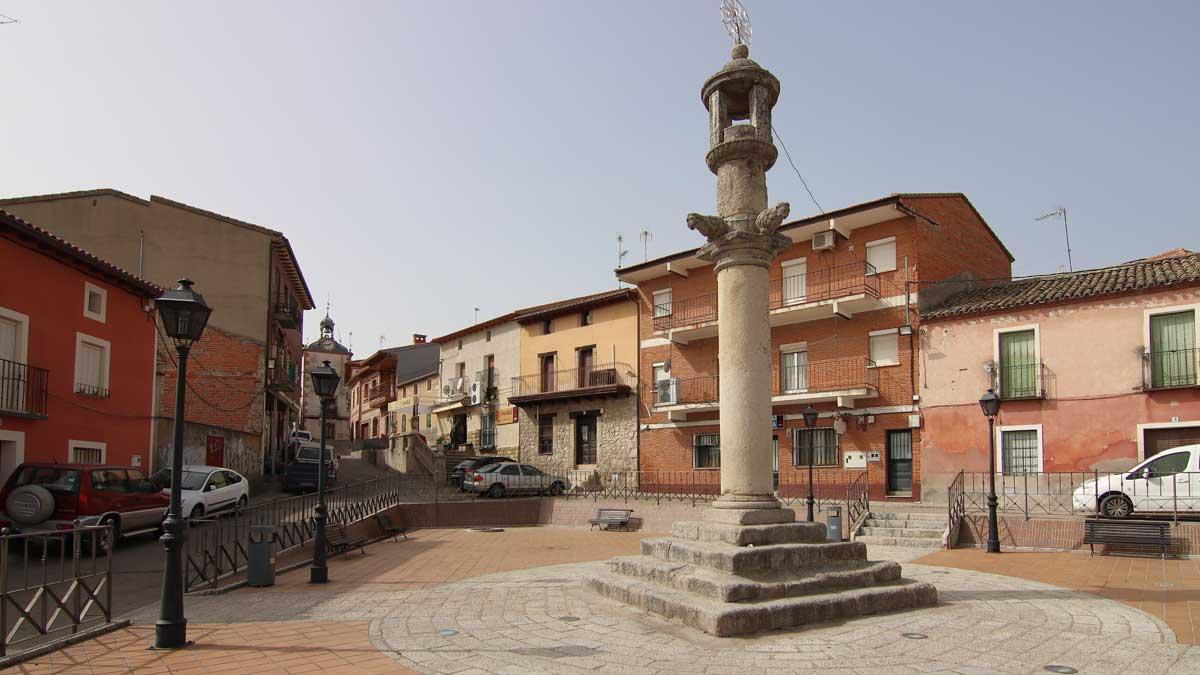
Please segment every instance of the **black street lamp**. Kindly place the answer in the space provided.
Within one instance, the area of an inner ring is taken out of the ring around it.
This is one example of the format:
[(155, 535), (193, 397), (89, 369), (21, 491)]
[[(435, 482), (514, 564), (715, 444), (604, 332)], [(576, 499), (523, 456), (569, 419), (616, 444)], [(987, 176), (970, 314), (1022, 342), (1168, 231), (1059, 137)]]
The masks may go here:
[(987, 499), (989, 523), (989, 531), (986, 549), (988, 553), (1000, 553), (997, 512), (998, 500), (995, 489), (996, 457), (994, 422), (1001, 406), (1001, 399), (991, 388), (980, 398), (979, 402), (984, 413), (988, 420), (989, 442), (989, 493)]
[(808, 483), (807, 506), (807, 522), (814, 522), (814, 506), (815, 502), (813, 490), (813, 469), (815, 442), (812, 431), (816, 424), (819, 416), (818, 411), (809, 404), (802, 413), (805, 426), (809, 431), (808, 446)]
[(174, 342), (178, 354), (175, 411), (174, 434), (170, 468), (170, 499), (168, 511), (162, 525), (163, 533), (160, 540), (164, 547), (166, 555), (160, 599), (160, 616), (156, 623), (154, 649), (175, 649), (188, 645), (183, 603), (184, 587), (182, 552), (184, 525), (181, 509), (181, 491), (185, 410), (186, 365), (191, 346), (200, 339), (212, 310), (200, 294), (191, 289), (192, 283), (189, 279), (180, 279), (178, 288), (166, 292), (155, 301), (165, 332)]
[(320, 444), (318, 465), (317, 502), (315, 509), (315, 532), (312, 564), (310, 568), (310, 583), (326, 583), (328, 579), (327, 557), (325, 488), (327, 469), (325, 463), (326, 441), (326, 413), (330, 401), (334, 400), (340, 379), (338, 373), (330, 365), (330, 361), (325, 360), (322, 366), (313, 369), (310, 373), (314, 393), (321, 401), (320, 428)]

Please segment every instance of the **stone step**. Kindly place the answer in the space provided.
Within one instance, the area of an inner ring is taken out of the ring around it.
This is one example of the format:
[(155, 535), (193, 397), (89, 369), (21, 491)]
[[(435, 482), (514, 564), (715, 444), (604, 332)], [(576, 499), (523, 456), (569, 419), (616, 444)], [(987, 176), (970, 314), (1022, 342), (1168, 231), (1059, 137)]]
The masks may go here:
[(884, 546), (895, 546), (915, 548), (942, 548), (944, 545), (941, 538), (933, 539), (892, 537), (864, 535), (854, 537), (854, 542), (858, 543), (879, 545)]
[(945, 512), (934, 512), (930, 511), (924, 512), (884, 511), (877, 511), (871, 510), (867, 518), (881, 520), (922, 520), (927, 521), (944, 520), (947, 516)]
[(878, 536), (911, 539), (936, 539), (940, 542), (941, 538), (944, 533), (944, 529), (894, 528), (889, 527), (864, 527), (859, 530), (859, 535), (872, 536)]
[(924, 520), (892, 520), (868, 518), (863, 523), (864, 527), (908, 528), (923, 529), (935, 529), (944, 530), (946, 526), (946, 521)]
[(854, 542), (797, 543), (736, 547), (724, 543), (704, 542), (672, 537), (642, 539), (641, 544), (642, 554), (667, 562), (684, 563), (733, 574), (744, 575), (762, 574), (777, 571), (810, 569), (831, 563), (854, 561), (864, 561), (866, 557), (865, 545)]
[(584, 579), (587, 587), (609, 598), (647, 610), (716, 636), (741, 635), (885, 612), (937, 605), (937, 591), (931, 584), (903, 579), (895, 584), (750, 603), (731, 603), (721, 602), (664, 585), (635, 580), (609, 571), (601, 571)]
[(900, 581), (901, 565), (892, 561), (835, 563), (796, 575), (780, 574), (763, 575), (754, 579), (709, 570), (691, 565), (666, 562), (644, 556), (630, 556), (614, 559), (611, 563), (613, 572), (640, 581), (670, 586), (676, 589), (725, 602), (757, 602), (822, 593), (836, 592), (841, 589), (883, 585)]
[(723, 543), (735, 546), (753, 545), (757, 546), (788, 543), (822, 543), (826, 541), (826, 527), (820, 523), (794, 523), (763, 525), (734, 525), (696, 521), (676, 521), (672, 528), (672, 537), (700, 542)]

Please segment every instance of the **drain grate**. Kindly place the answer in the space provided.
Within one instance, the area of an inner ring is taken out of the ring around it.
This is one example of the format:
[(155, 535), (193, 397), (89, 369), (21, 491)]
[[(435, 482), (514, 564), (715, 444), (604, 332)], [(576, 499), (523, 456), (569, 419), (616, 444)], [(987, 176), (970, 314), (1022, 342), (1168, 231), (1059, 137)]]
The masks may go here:
[(493, 533), (502, 532), (505, 530), (503, 528), (493, 527), (470, 527), (466, 530), (474, 532), (482, 532)]
[(1054, 664), (1044, 666), (1043, 670), (1050, 672), (1068, 675), (1078, 673), (1078, 670), (1069, 666)]
[(921, 640), (929, 638), (927, 635), (922, 633), (909, 632), (907, 633), (901, 633), (902, 637), (909, 639), (916, 640)]
[(562, 621), (571, 622), (575, 622), (580, 620), (580, 618), (575, 616), (569, 616), (564, 616), (558, 618)]

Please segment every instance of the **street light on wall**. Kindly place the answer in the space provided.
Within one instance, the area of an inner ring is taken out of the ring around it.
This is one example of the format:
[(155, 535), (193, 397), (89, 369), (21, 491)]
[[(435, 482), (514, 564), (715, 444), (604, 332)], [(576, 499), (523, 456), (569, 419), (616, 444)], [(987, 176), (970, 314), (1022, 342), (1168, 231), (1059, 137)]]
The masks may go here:
[(991, 388), (979, 400), (982, 411), (988, 420), (989, 450), (989, 493), (987, 499), (989, 523), (989, 531), (986, 548), (988, 553), (1000, 553), (1000, 548), (998, 533), (998, 521), (997, 512), (998, 500), (995, 489), (996, 457), (994, 422), (1001, 406), (1001, 399)]
[(186, 627), (187, 621), (184, 615), (183, 591), (184, 587), (182, 553), (184, 523), (181, 512), (181, 491), (185, 413), (186, 366), (191, 347), (202, 335), (212, 311), (201, 295), (193, 290), (190, 279), (180, 279), (178, 288), (166, 292), (154, 302), (166, 333), (173, 341), (178, 353), (175, 411), (174, 434), (170, 468), (170, 500), (161, 538), (166, 554), (160, 602), (160, 615), (155, 628), (155, 649), (172, 649), (187, 646)]
[(340, 380), (337, 371), (331, 367), (330, 361), (325, 360), (322, 365), (309, 372), (315, 395), (321, 400), (320, 427), (320, 444), (318, 456), (317, 504), (315, 508), (315, 532), (312, 564), (310, 568), (310, 583), (323, 583), (328, 582), (326, 524), (327, 514), (325, 500), (325, 488), (327, 469), (325, 463), (326, 441), (326, 414), (330, 401), (334, 400)]
[(807, 522), (814, 522), (814, 508), (815, 500), (813, 490), (813, 470), (815, 443), (812, 431), (816, 424), (819, 416), (818, 411), (810, 404), (803, 410), (802, 415), (805, 426), (809, 431), (808, 466), (808, 492), (806, 501), (807, 505)]

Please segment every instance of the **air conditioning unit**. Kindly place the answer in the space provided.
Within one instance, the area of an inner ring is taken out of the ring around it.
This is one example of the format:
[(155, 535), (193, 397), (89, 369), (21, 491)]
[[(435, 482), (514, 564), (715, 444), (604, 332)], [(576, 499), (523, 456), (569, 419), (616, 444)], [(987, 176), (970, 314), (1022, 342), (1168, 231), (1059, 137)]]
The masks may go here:
[(811, 244), (813, 249), (817, 251), (824, 250), (831, 250), (835, 248), (837, 232), (829, 229), (829, 231), (819, 232), (812, 237)]
[(470, 401), (471, 405), (478, 405), (482, 403), (484, 391), (479, 381), (471, 382), (470, 389)]

